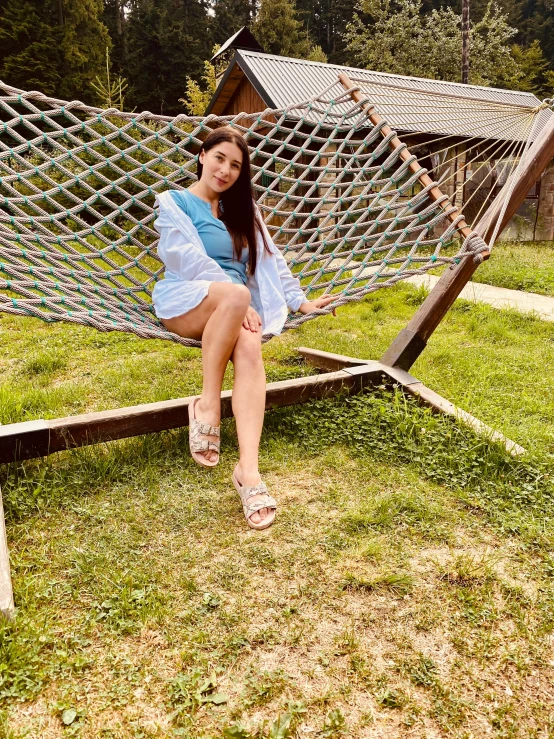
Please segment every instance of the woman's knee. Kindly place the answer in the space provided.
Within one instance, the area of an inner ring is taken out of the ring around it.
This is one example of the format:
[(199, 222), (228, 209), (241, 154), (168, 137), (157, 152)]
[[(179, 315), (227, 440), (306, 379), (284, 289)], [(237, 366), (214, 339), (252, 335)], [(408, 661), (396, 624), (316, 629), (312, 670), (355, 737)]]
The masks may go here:
[(243, 285), (239, 285), (232, 283), (214, 283), (218, 285), (216, 298), (218, 303), (227, 308), (245, 314), (251, 300), (251, 296), (247, 287)]
[(243, 327), (240, 332), (232, 354), (232, 360), (234, 364), (237, 361), (245, 361), (252, 365), (259, 362), (262, 363), (261, 335), (261, 331), (253, 332)]

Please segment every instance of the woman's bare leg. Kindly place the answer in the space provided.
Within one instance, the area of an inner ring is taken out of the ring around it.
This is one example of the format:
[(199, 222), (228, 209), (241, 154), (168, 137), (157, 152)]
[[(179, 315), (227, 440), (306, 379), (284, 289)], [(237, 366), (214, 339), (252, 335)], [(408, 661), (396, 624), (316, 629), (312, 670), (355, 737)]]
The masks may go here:
[[(234, 367), (234, 384), (232, 398), (232, 407), (236, 422), (240, 456), (236, 471), (237, 478), (242, 485), (253, 486), (259, 484), (261, 480), (258, 467), (258, 453), (264, 418), (266, 389), (266, 378), (261, 349), (261, 331), (253, 332), (243, 327), (240, 331), (231, 357)], [(254, 523), (258, 523), (271, 513), (271, 509), (264, 508), (252, 515), (251, 519)], [(253, 496), (253, 502), (257, 501), (257, 496)]]
[[(163, 320), (164, 327), (184, 338), (202, 339), (203, 387), (202, 394), (196, 405), (196, 412), (198, 419), (213, 426), (220, 425), (220, 396), (225, 370), (234, 348), (250, 301), (250, 293), (246, 287), (228, 283), (213, 282), (210, 286), (208, 295), (197, 307), (185, 314), (176, 318)], [(204, 455), (211, 461), (217, 458), (216, 452), (208, 451)], [(214, 437), (206, 437), (212, 441)]]

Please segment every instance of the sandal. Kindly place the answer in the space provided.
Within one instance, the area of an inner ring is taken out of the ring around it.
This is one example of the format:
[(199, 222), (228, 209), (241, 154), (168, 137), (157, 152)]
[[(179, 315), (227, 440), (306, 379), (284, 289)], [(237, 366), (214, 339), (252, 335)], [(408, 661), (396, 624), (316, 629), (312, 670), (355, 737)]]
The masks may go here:
[[(267, 486), (262, 482), (255, 486), (242, 486), (233, 471), (232, 479), (236, 489), (241, 499), (244, 515), (250, 528), (258, 530), (262, 530), (267, 528), (272, 525), (275, 519), (275, 513), (277, 506), (277, 502), (268, 492)], [(251, 522), (251, 515), (263, 508), (269, 508), (273, 509), (273, 516), (269, 515), (258, 523)], [(257, 495), (263, 496), (260, 501), (248, 503), (249, 499)]]
[[(220, 426), (214, 427), (209, 424), (198, 421), (195, 416), (195, 406), (200, 397), (195, 397), (188, 406), (189, 414), (189, 445), (192, 457), (200, 465), (206, 467), (213, 467), (217, 465), (219, 461), (220, 441), (215, 442), (207, 439), (201, 439), (200, 436), (213, 436), (220, 437)], [(215, 451), (218, 455), (217, 459), (213, 461), (208, 460), (205, 455), (200, 452)]]

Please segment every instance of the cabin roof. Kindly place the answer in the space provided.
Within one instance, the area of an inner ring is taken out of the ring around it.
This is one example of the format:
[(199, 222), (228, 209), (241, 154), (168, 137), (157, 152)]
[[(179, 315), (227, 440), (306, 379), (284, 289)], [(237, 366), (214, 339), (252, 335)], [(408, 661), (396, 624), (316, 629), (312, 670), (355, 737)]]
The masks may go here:
[(284, 57), (246, 50), (236, 52), (205, 113), (223, 114), (224, 102), (232, 95), (231, 87), (237, 88), (241, 80), (246, 77), (269, 108), (280, 109), (314, 97), (337, 81), (339, 73), (345, 72), (351, 79), (362, 86), (364, 94), (394, 129), (406, 132), (435, 133), (471, 138), (514, 140), (526, 139), (533, 131), (533, 139), (553, 113), (543, 109), (533, 130), (533, 109), (540, 105), (540, 100), (532, 93), (405, 76), (293, 58)]
[(231, 37), (225, 41), (210, 61), (212, 62), (229, 49), (233, 49), (254, 50), (263, 53), (263, 47), (258, 42), (248, 28), (245, 26), (240, 29)]

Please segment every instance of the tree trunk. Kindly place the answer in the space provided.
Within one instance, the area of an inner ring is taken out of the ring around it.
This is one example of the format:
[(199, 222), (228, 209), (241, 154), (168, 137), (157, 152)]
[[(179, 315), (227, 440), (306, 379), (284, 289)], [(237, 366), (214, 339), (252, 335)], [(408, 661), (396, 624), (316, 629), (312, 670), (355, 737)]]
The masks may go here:
[(116, 4), (116, 27), (118, 36), (121, 37), (123, 33), (123, 26), (125, 18), (124, 13), (123, 0), (118, 0)]
[(469, 43), (470, 39), (469, 12), (469, 4), (470, 0), (462, 0), (462, 79), (462, 83), (469, 84)]

